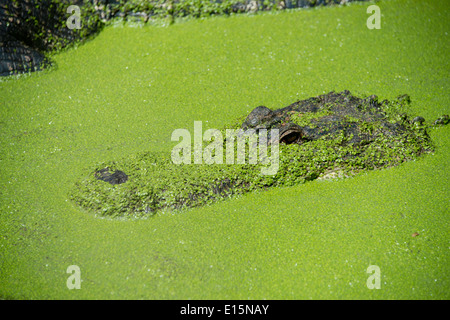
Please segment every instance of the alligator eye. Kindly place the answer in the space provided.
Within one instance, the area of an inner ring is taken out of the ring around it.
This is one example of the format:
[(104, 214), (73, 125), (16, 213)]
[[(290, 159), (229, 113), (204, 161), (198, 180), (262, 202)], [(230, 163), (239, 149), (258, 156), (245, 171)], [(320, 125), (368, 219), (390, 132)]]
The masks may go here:
[(288, 130), (290, 131), (285, 132), (283, 136), (279, 138), (281, 143), (290, 144), (295, 142), (301, 138), (301, 133), (293, 130)]
[(285, 128), (281, 129), (279, 140), (280, 138), (280, 143), (290, 144), (299, 142), (301, 139), (303, 135), (302, 128), (299, 126), (295, 124), (290, 124)]

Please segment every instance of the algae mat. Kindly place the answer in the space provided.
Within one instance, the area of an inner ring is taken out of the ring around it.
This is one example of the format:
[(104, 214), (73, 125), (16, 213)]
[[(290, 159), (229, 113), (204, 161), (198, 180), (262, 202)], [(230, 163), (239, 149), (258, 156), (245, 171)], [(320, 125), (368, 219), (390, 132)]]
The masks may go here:
[[(56, 69), (0, 82), (1, 119), (0, 268), (0, 297), (10, 299), (341, 299), (448, 299), (450, 282), (448, 198), (450, 141), (449, 126), (431, 129), (429, 133), (436, 147), (435, 152), (394, 168), (373, 171), (338, 181), (315, 181), (296, 186), (256, 192), (178, 214), (166, 214), (143, 220), (102, 220), (81, 210), (68, 200), (68, 192), (83, 170), (97, 162), (115, 159), (146, 150), (169, 152), (174, 145), (169, 138), (176, 127), (192, 129), (194, 121), (202, 121), (211, 128), (218, 128), (262, 105), (276, 109), (298, 100), (333, 91), (349, 90), (359, 96), (375, 94), (382, 99), (392, 99), (407, 92), (411, 98), (410, 112), (424, 117), (428, 123), (449, 111), (449, 11), (445, 1), (396, 1), (378, 2), (382, 15), (381, 30), (369, 30), (366, 26), (368, 4), (188, 21), (165, 27), (110, 26), (88, 43), (55, 55)], [(73, 264), (81, 270), (81, 290), (68, 290), (67, 270)], [(367, 287), (369, 265), (379, 266), (382, 288), (372, 290)]]

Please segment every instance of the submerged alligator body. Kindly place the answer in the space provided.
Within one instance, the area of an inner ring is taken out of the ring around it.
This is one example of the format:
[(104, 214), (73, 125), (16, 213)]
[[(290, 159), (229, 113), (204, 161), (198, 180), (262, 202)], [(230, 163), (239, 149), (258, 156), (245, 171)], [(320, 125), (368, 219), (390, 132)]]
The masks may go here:
[[(256, 108), (238, 125), (233, 128), (256, 134), (262, 129), (278, 129), (279, 155), (279, 169), (274, 175), (262, 175), (259, 169), (264, 164), (187, 164), (175, 165), (167, 155), (144, 152), (119, 161), (105, 162), (90, 169), (86, 176), (75, 184), (71, 197), (77, 204), (101, 216), (115, 216), (140, 217), (154, 214), (159, 211), (199, 206), (238, 194), (274, 186), (287, 186), (299, 184), (309, 180), (346, 177), (356, 174), (361, 171), (391, 167), (406, 161), (415, 159), (422, 154), (433, 151), (433, 146), (427, 131), (425, 120), (422, 116), (411, 118), (406, 114), (411, 99), (406, 94), (393, 101), (384, 100), (379, 102), (377, 97), (373, 95), (363, 99), (352, 95), (348, 90), (340, 93), (333, 92), (293, 103), (287, 107), (275, 110), (262, 106)], [(434, 125), (446, 125), (450, 118), (445, 115), (436, 120)], [(268, 149), (274, 142), (273, 137), (268, 137)]]
[[(13, 1), (0, 1), (0, 76), (7, 76), (41, 70), (53, 63), (48, 56), (49, 52), (60, 49), (83, 40), (96, 33), (101, 29), (102, 25), (98, 17), (94, 15), (94, 9), (89, 0), (15, 0)], [(71, 5), (81, 6), (80, 21), (82, 29), (72, 29), (67, 26), (66, 22), (72, 14), (68, 10)]]
[[(48, 57), (48, 52), (71, 45), (99, 32), (108, 21), (116, 18), (125, 20), (138, 21), (145, 23), (151, 19), (171, 17), (172, 22), (174, 18), (188, 16), (197, 17), (210, 15), (260, 11), (289, 9), (297, 7), (309, 7), (334, 4), (343, 4), (354, 1), (368, 1), (366, 0), (309, 0), (266, 2), (250, 0), (243, 0), (225, 3), (218, 1), (216, 6), (204, 6), (202, 1), (158, 0), (137, 1), (131, 0), (7, 0), (0, 2), (0, 76), (6, 76), (40, 70), (53, 63)], [(82, 29), (69, 29), (65, 23), (73, 13), (67, 11), (72, 4), (81, 7), (80, 15), (82, 22)]]

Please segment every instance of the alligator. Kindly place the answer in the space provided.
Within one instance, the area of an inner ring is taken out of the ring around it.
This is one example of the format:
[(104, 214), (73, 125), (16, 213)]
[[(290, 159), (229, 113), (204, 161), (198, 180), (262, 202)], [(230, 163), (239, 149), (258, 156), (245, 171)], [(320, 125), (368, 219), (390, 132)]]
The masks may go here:
[(274, 175), (262, 175), (259, 168), (264, 165), (261, 161), (256, 164), (174, 164), (168, 155), (149, 151), (130, 156), (121, 160), (104, 162), (87, 169), (85, 176), (76, 182), (70, 196), (78, 205), (101, 216), (140, 217), (170, 210), (178, 210), (207, 204), (236, 195), (277, 186), (291, 186), (317, 179), (337, 179), (349, 177), (364, 171), (392, 167), (434, 151), (434, 147), (428, 132), (429, 128), (448, 124), (450, 116), (444, 115), (432, 123), (427, 123), (422, 116), (410, 117), (407, 112), (411, 99), (407, 94), (394, 99), (381, 101), (374, 95), (363, 98), (356, 97), (348, 91), (332, 92), (296, 102), (284, 108), (273, 110), (263, 106), (258, 106), (236, 124), (226, 126), (222, 131), (231, 128), (258, 135), (262, 129), (278, 129), (279, 134), (267, 139), (267, 148), (273, 148), (276, 141), (279, 148), (279, 170)]
[[(0, 76), (7, 76), (41, 70), (53, 64), (48, 53), (83, 41), (99, 32), (107, 22), (117, 18), (126, 21), (140, 21), (146, 23), (150, 20), (169, 17), (173, 23), (175, 17), (191, 16), (196, 17), (207, 8), (202, 6), (202, 2), (193, 2), (177, 0), (156, 0), (142, 1), (120, 0), (9, 0), (0, 2)], [(269, 3), (251, 0), (231, 1), (229, 9), (225, 4), (222, 14), (289, 9), (296, 7), (308, 7), (333, 4), (343, 4), (353, 1), (368, 1), (366, 0), (324, 0), (274, 1)], [(81, 10), (80, 16), (82, 29), (69, 29), (66, 23), (71, 14), (67, 12), (70, 5), (77, 5)], [(215, 6), (210, 6), (210, 15), (219, 14)], [(219, 4), (223, 2), (219, 0)]]

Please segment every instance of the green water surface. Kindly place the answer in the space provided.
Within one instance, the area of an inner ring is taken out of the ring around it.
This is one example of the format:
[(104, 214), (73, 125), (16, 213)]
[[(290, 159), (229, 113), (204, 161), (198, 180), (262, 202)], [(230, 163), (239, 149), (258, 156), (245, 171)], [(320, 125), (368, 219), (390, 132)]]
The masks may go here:
[[(369, 30), (366, 26), (368, 3), (313, 9), (195, 20), (164, 26), (110, 25), (92, 41), (52, 56), (57, 66), (50, 70), (0, 82), (0, 297), (7, 299), (439, 299), (448, 299), (450, 290), (449, 166), (450, 148), (450, 127), (431, 128), (429, 133), (436, 146), (436, 152), (391, 169), (372, 171), (351, 178), (335, 181), (315, 181), (296, 186), (256, 192), (178, 214), (170, 214), (134, 221), (101, 219), (81, 210), (68, 199), (68, 192), (85, 168), (102, 161), (119, 158), (145, 150), (170, 152), (175, 143), (170, 140), (171, 132), (179, 127), (193, 130), (194, 121), (203, 121), (204, 128), (218, 128), (262, 105), (276, 109), (300, 100), (332, 91), (350, 90), (353, 94), (363, 96), (375, 94), (381, 99), (392, 99), (407, 92), (411, 97), (410, 113), (423, 116), (429, 124), (443, 114), (449, 114), (450, 13), (447, 0), (395, 0), (376, 2), (381, 10), (381, 29)], [(69, 265), (78, 265), (81, 271), (81, 289), (69, 290), (66, 284)], [(369, 265), (378, 265), (381, 273), (381, 289), (367, 288)]]

